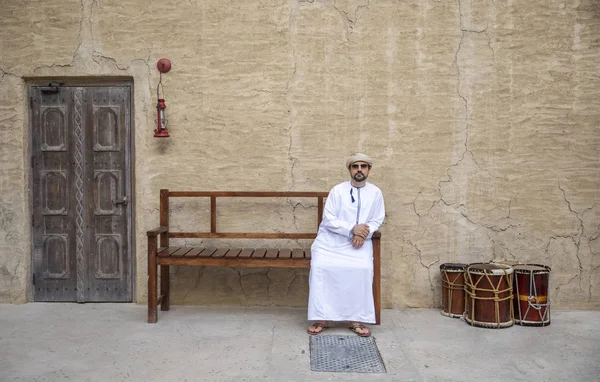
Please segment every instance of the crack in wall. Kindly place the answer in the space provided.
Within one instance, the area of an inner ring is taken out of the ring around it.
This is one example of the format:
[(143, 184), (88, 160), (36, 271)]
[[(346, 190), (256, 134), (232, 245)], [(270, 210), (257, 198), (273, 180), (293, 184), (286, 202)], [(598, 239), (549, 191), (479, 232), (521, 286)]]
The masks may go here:
[(488, 231), (487, 233), (488, 239), (492, 242), (492, 247), (494, 250), (492, 254), (492, 261), (494, 258), (498, 258), (497, 254), (496, 254), (494, 246), (497, 244), (515, 260), (517, 259), (516, 257), (510, 250), (503, 242), (498, 243), (498, 244), (496, 242), (492, 237)]
[(350, 17), (349, 13), (342, 10), (338, 7), (335, 0), (333, 2), (333, 8), (341, 15), (345, 25), (346, 25), (346, 39), (349, 41), (352, 33), (359, 19), (358, 13), (364, 9), (369, 9), (370, 1), (371, 0), (367, 0), (365, 4), (357, 6), (354, 12), (354, 20)]
[(509, 224), (504, 228), (503, 228), (496, 226), (492, 226), (481, 223), (478, 223), (470, 219), (466, 213), (460, 210), (460, 214), (468, 221), (473, 225), (485, 228), (495, 232), (504, 232), (508, 230), (510, 228), (515, 228), (520, 227), (521, 224)]
[(83, 32), (84, 28), (85, 12), (85, 0), (80, 0), (80, 4), (81, 16), (79, 23), (78, 42), (74, 52), (73, 53), (72, 63), (73, 63), (77, 54), (77, 53), (81, 48), (83, 44)]
[(82, 0), (80, 1), (81, 7), (81, 17), (79, 27), (78, 40), (78, 44), (73, 55), (72, 64), (74, 63), (77, 58), (93, 57), (94, 53), (93, 28), (92, 18), (94, 6), (99, 6), (97, 0), (90, 1)]
[(290, 170), (291, 174), (291, 184), (288, 191), (292, 191), (295, 187), (296, 183), (295, 176), (295, 170), (298, 159), (294, 157), (293, 158), (292, 151), (293, 137), (292, 130), (291, 132), (293, 123), (294, 122), (290, 121), (289, 137), (288, 156), (288, 160), (291, 164)]
[(430, 289), (432, 293), (431, 297), (434, 304), (436, 303), (435, 300), (435, 287), (432, 280), (431, 273), (431, 266), (432, 266), (440, 262), (440, 259), (438, 255), (436, 255), (437, 259), (428, 265), (427, 265), (423, 262), (422, 253), (421, 251), (416, 244), (414, 244), (409, 240), (407, 240), (407, 243), (413, 247), (417, 252), (419, 260), (419, 263), (426, 269), (427, 269), (428, 276), (428, 280), (430, 285)]
[(5, 77), (13, 77), (18, 79), (21, 80), (22, 76), (15, 74), (11, 72), (0, 69), (0, 85), (5, 79)]
[(44, 69), (64, 68), (71, 68), (73, 67), (73, 63), (69, 64), (53, 64), (49, 65), (39, 66), (33, 69), (33, 73), (35, 74), (41, 70)]
[(459, 11), (460, 25), (461, 31), (466, 32), (483, 33), (487, 30), (488, 26), (487, 22), (485, 28), (479, 29), (467, 29), (464, 25), (464, 15), (462, 9), (462, 2), (461, 0), (457, 0), (458, 5), (459, 7)]
[(297, 271), (296, 273), (294, 270), (294, 276), (288, 285), (286, 289), (286, 294), (289, 296), (293, 284), (298, 277)]
[(243, 286), (242, 277), (241, 271), (234, 268), (229, 268), (236, 272), (238, 276), (238, 280), (240, 288), (245, 299), (245, 303), (248, 304), (248, 296)]
[(301, 205), (301, 203), (297, 202), (295, 203), (291, 200), (288, 197), (287, 202), (293, 207), (292, 216), (293, 221), (292, 222), (298, 232), (300, 232), (300, 228), (298, 224), (298, 219), (296, 215), (296, 210), (299, 205)]
[(74, 51), (70, 64), (55, 64), (36, 67), (33, 71), (34, 75), (42, 69), (67, 68), (73, 68), (76, 62), (88, 62), (90, 60), (100, 66), (104, 65), (111, 65), (119, 71), (127, 71), (135, 63), (139, 61), (145, 63), (149, 68), (149, 62), (153, 48), (152, 46), (148, 50), (148, 54), (146, 58), (138, 58), (131, 61), (129, 65), (123, 67), (119, 66), (115, 58), (105, 55), (95, 49), (94, 39), (93, 24), (92, 20), (93, 16), (94, 7), (98, 8), (99, 4), (98, 0), (92, 0), (91, 2), (84, 0), (80, 1), (81, 16), (79, 22), (79, 28), (77, 40), (77, 45)]
[(270, 276), (270, 271), (271, 273), (272, 268), (267, 268), (265, 275), (266, 275), (268, 281), (267, 286), (267, 301), (270, 302), (271, 300), (271, 285), (273, 281)]
[(287, 155), (290, 166), (291, 185), (289, 187), (290, 192), (295, 186), (295, 174), (294, 172), (297, 160), (292, 154), (293, 140), (293, 130), (297, 113), (293, 100), (293, 94), (295, 87), (301, 80), (301, 76), (298, 72), (299, 50), (296, 42), (297, 38), (297, 20), (298, 6), (296, 1), (292, 1), (290, 6), (289, 23), (289, 33), (290, 45), (292, 49), (293, 63), (293, 69), (292, 74), (286, 84), (285, 98), (288, 109), (289, 117), (289, 127), (287, 128), (289, 143), (287, 150)]
[(446, 171), (453, 167), (455, 167), (463, 161), (466, 153), (470, 154), (473, 161), (479, 169), (488, 173), (491, 177), (499, 179), (499, 177), (495, 176), (487, 169), (482, 167), (469, 147), (470, 112), (472, 111), (467, 97), (461, 93), (461, 87), (463, 74), (459, 64), (459, 55), (462, 49), (465, 38), (467, 33), (485, 34), (488, 38), (488, 44), (492, 52), (493, 57), (495, 57), (495, 53), (491, 45), (491, 40), (487, 33), (488, 25), (481, 29), (469, 29), (465, 27), (465, 24), (461, 0), (458, 0), (459, 12), (459, 25), (461, 32), (461, 37), (454, 56), (453, 65), (456, 69), (457, 73), (457, 86), (456, 90), (457, 94), (464, 104), (465, 118), (464, 124), (465, 136), (464, 147), (465, 149), (460, 158), (455, 164), (450, 166)]
[[(482, 223), (477, 223), (471, 220), (463, 209), (467, 206), (462, 203), (457, 204), (448, 202), (444, 199), (442, 189), (442, 183), (452, 183), (453, 181), (452, 175), (450, 175), (450, 169), (459, 165), (464, 159), (465, 154), (470, 154), (473, 160), (477, 165), (472, 153), (468, 150), (466, 150), (458, 162), (449, 166), (446, 170), (446, 172), (448, 179), (439, 181), (437, 190), (441, 198), (434, 202), (427, 212), (427, 216), (437, 202), (441, 202), (445, 205), (452, 208), (458, 212), (474, 225), (482, 226), (497, 232), (501, 232), (505, 231), (509, 228), (514, 228), (520, 226), (520, 224), (509, 224), (506, 228), (501, 228), (494, 225), (486, 225)], [(509, 200), (508, 209), (508, 215), (505, 219), (510, 219), (511, 205), (511, 200)], [(487, 172), (493, 178), (500, 178), (494, 176), (488, 171), (481, 168), (478, 164), (478, 168)]]
[[(579, 235), (579, 241), (575, 240), (575, 236), (563, 235), (552, 235), (549, 240), (544, 253), (547, 258), (552, 258), (560, 255), (556, 253), (554, 257), (549, 254), (549, 249), (552, 242), (561, 239), (569, 239), (573, 242), (577, 249), (575, 253), (578, 263), (579, 272), (572, 277), (565, 283), (557, 283), (556, 290), (560, 290), (560, 286), (565, 286), (569, 284), (578, 277), (579, 279), (579, 290), (584, 291), (581, 285), (583, 273), (583, 268), (581, 259), (579, 255), (580, 245), (580, 239), (581, 235)], [(590, 276), (590, 282), (591, 280), (591, 274)]]
[(561, 185), (560, 178), (558, 181), (558, 187), (561, 191), (563, 195), (564, 200), (567, 204), (569, 211), (574, 214), (577, 219), (579, 220), (580, 224), (580, 230), (579, 234), (580, 236), (584, 235), (585, 229), (583, 221), (580, 217), (578, 212), (572, 209), (571, 202), (567, 199), (566, 192), (562, 187)]
[(402, 205), (407, 206), (412, 206), (412, 209), (415, 214), (420, 218), (421, 218), (421, 215), (417, 212), (416, 207), (416, 203), (415, 205), (416, 200), (415, 198), (415, 201), (414, 201), (410, 203), (405, 203)]
[(592, 240), (588, 238), (588, 247), (592, 256), (591, 262), (590, 266), (591, 266), (589, 283), (588, 290), (588, 302), (592, 302), (593, 301), (592, 294), (592, 285), (593, 287), (592, 277), (595, 271), (599, 269), (600, 269), (600, 265), (596, 266), (593, 266), (593, 258), (594, 256), (598, 256), (598, 254), (594, 252), (591, 243)]
[(421, 188), (418, 193), (417, 195), (411, 203), (404, 203), (403, 205), (410, 205), (413, 207), (413, 211), (420, 219), (421, 217), (421, 215), (417, 212), (416, 207), (416, 202), (420, 196), (424, 189), (422, 188)]
[(183, 300), (185, 304), (185, 302), (188, 296), (192, 291), (195, 291), (199, 290), (199, 286), (204, 275), (204, 271), (205, 269), (204, 267), (200, 267), (199, 271), (199, 275), (196, 279), (193, 286), (190, 288), (188, 290), (184, 295)]
[[(585, 229), (583, 221), (580, 217), (578, 212), (572, 209), (571, 202), (567, 198), (566, 191), (562, 187), (559, 178), (558, 183), (558, 187), (561, 191), (563, 195), (563, 198), (567, 205), (570, 212), (579, 220), (580, 224), (578, 228), (577, 240), (575, 240), (575, 235), (569, 236), (574, 243), (577, 249), (575, 253), (578, 261), (579, 269), (579, 286), (581, 290), (583, 290), (581, 285), (583, 276), (583, 269), (582, 262), (580, 256), (580, 246), (582, 237), (587, 237), (585, 234)], [(591, 282), (591, 273), (590, 275), (590, 284)]]

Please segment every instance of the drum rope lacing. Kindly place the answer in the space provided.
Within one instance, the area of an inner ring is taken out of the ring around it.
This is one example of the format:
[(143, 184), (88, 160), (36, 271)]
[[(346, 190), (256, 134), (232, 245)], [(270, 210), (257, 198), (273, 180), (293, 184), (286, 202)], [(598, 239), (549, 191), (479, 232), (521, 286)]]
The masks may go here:
[[(495, 305), (495, 318), (497, 327), (501, 327), (499, 303), (506, 300), (513, 299), (512, 274), (502, 270), (503, 275), (509, 277), (507, 282), (508, 288), (500, 290), (500, 286), (504, 278), (499, 278), (496, 287), (487, 273), (482, 274), (484, 277), (481, 277), (474, 283), (471, 276), (471, 272), (467, 269), (466, 273), (465, 288), (465, 292), (471, 299), (471, 315), (470, 319), (475, 322), (474, 313), (475, 315), (475, 300), (493, 300)], [(493, 289), (479, 288), (478, 286), (480, 282), (485, 278), (487, 279), (492, 288)], [(476, 291), (487, 292), (494, 292), (494, 297), (478, 297)], [(509, 308), (510, 314), (510, 321), (512, 322), (514, 318), (513, 310)], [(500, 298), (498, 294), (509, 292), (508, 296)]]
[[(464, 275), (464, 270), (456, 271), (446, 270), (443, 272), (442, 283), (442, 287), (448, 288), (448, 305), (446, 305), (442, 298), (442, 307), (447, 308), (448, 314), (453, 314), (452, 310), (453, 294), (453, 290), (460, 290), (464, 292), (464, 284), (455, 284), (456, 280), (460, 278), (460, 276)], [(451, 282), (449, 273), (456, 273), (454, 278)]]
[[(527, 298), (528, 306), (526, 311), (522, 316), (520, 300), (518, 304), (517, 303), (519, 314), (519, 321), (528, 322), (524, 320), (527, 316), (529, 312), (530, 308), (532, 308), (538, 311), (538, 314), (542, 323), (548, 322), (550, 309), (548, 309), (550, 302), (546, 300), (546, 303), (538, 303), (540, 300), (537, 293), (537, 288), (534, 277), (534, 270), (529, 270), (529, 294), (530, 294)], [(516, 293), (521, 301), (521, 295), (519, 291), (519, 284), (520, 283), (516, 282)], [(546, 308), (543, 314), (541, 313), (541, 309), (545, 307)], [(531, 293), (533, 290), (533, 294)]]

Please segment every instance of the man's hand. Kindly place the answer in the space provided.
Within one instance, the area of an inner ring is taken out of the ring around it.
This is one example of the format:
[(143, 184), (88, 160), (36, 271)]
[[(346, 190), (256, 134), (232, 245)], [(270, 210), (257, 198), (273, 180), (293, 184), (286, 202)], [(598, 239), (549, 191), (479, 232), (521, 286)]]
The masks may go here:
[(358, 249), (362, 247), (365, 241), (362, 237), (358, 236), (354, 236), (351, 241), (352, 242), (352, 246), (356, 249)]
[(369, 225), (365, 224), (358, 224), (353, 227), (352, 232), (355, 236), (361, 237), (363, 240), (366, 239), (370, 231)]

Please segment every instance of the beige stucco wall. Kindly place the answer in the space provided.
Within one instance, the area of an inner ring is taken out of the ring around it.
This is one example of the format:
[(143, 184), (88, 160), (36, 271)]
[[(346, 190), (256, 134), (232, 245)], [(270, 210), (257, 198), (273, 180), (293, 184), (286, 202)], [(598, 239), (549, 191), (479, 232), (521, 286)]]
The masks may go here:
[[(506, 257), (552, 266), (551, 295), (555, 306), (600, 307), (600, 44), (600, 9), (595, 1), (472, 1), (312, 0), (230, 1), (48, 0), (19, 2), (1, 1), (0, 23), (0, 302), (22, 303), (30, 298), (29, 128), (26, 78), (128, 77), (134, 81), (136, 293), (140, 304), (146, 301), (145, 231), (158, 225), (158, 189), (324, 191), (347, 177), (341, 163), (348, 153), (359, 150), (371, 154), (376, 162), (371, 178), (384, 192), (388, 212), (383, 232), (383, 302), (386, 307), (438, 306), (440, 298), (439, 265), (446, 262), (477, 262)], [(307, 293), (307, 271), (252, 269), (173, 269), (173, 303), (276, 305), (304, 305)], [(288, 200), (276, 208), (277, 217), (254, 218), (251, 211), (236, 206), (251, 220), (236, 222), (225, 211), (221, 221), (237, 229), (264, 223), (295, 230), (294, 214), (314, 212), (314, 207)], [(173, 70), (162, 77), (172, 138), (163, 141), (152, 137), (158, 75), (155, 64), (161, 56), (173, 61)], [(190, 225), (198, 215), (181, 213), (178, 225)]]

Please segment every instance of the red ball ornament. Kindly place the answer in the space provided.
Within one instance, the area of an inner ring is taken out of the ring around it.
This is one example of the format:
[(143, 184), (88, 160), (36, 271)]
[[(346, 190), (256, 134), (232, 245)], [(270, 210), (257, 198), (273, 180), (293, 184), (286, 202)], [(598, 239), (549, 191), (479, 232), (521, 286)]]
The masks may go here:
[(162, 73), (166, 73), (170, 71), (171, 67), (171, 63), (169, 59), (166, 58), (162, 58), (158, 60), (157, 65), (158, 70)]

